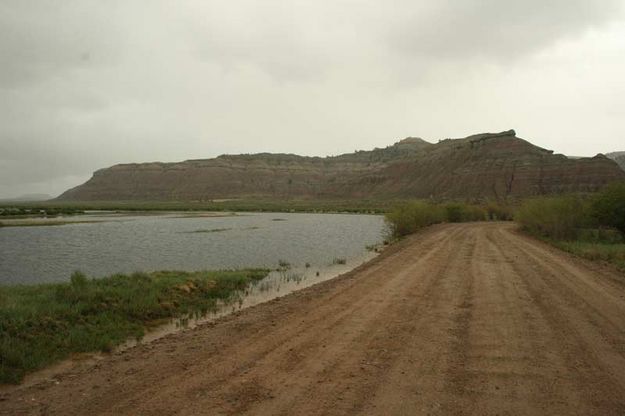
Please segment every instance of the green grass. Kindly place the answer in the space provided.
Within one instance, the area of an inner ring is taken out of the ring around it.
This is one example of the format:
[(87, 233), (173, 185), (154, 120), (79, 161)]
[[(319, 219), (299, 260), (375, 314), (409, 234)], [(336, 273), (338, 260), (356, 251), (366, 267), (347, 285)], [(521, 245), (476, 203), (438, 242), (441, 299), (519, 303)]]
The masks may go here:
[(561, 249), (580, 257), (595, 261), (603, 261), (611, 264), (615, 266), (620, 270), (625, 271), (625, 244), (615, 244), (591, 242), (579, 241), (563, 241), (547, 240), (548, 242)]
[(264, 269), (248, 269), (237, 271), (215, 271), (189, 272), (167, 271), (126, 275), (119, 274), (99, 279), (89, 279), (79, 273), (72, 274), (71, 282), (25, 286), (0, 286), (0, 382), (9, 383), (19, 382), (27, 372), (39, 369), (77, 353), (99, 351), (108, 351), (130, 338), (141, 338), (148, 327), (164, 319), (192, 315), (201, 316), (215, 309), (220, 301), (229, 302), (236, 300), (242, 291), (252, 283), (266, 277), (269, 271)]

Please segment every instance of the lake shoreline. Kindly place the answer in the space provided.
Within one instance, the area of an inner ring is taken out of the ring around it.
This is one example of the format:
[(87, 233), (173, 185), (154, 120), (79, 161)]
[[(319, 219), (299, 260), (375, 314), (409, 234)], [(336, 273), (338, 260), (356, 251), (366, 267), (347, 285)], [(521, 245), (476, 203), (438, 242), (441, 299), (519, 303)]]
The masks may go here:
[[(69, 352), (65, 358), (55, 359), (40, 367), (23, 373), (19, 376), (19, 386), (29, 385), (47, 379), (51, 379), (60, 372), (65, 371), (76, 366), (91, 365), (111, 354), (118, 354), (128, 349), (148, 344), (164, 337), (183, 331), (191, 330), (252, 307), (275, 300), (290, 294), (340, 277), (373, 261), (386, 247), (379, 246), (363, 258), (339, 264), (334, 271), (323, 275), (313, 271), (314, 278), (294, 280), (288, 276), (291, 272), (290, 266), (273, 271), (258, 269), (235, 271), (189, 273), (185, 272), (154, 272), (149, 275), (179, 273), (186, 282), (177, 286), (170, 286), (180, 295), (189, 295), (200, 289), (188, 277), (202, 273), (214, 274), (225, 273), (252, 273), (252, 277), (240, 286), (230, 288), (227, 294), (220, 296), (209, 308), (190, 310), (183, 314), (178, 313), (168, 317), (144, 320), (141, 325), (140, 336), (131, 336), (100, 350)], [(0, 380), (0, 387), (14, 385), (16, 380)], [(160, 300), (159, 306), (171, 310), (174, 305)], [(283, 285), (276, 288), (266, 284), (273, 278), (273, 284)], [(0, 299), (7, 297), (2, 292), (3, 286), (0, 286)], [(206, 303), (200, 302), (200, 306), (206, 307)], [(146, 276), (134, 276), (142, 279)], [(52, 284), (58, 287), (64, 284)], [(92, 279), (97, 282), (103, 279)], [(52, 286), (50, 285), (33, 285), (37, 286)]]
[(69, 283), (6, 286), (0, 287), (0, 316), (2, 323), (0, 334), (0, 383), (17, 383), (26, 374), (62, 360), (74, 353), (110, 352), (131, 338), (139, 339), (160, 320), (193, 316), (201, 317), (239, 300), (243, 292), (254, 282), (264, 279), (271, 272), (266, 269), (242, 269), (244, 270), (195, 272), (165, 271), (127, 275), (120, 274), (98, 279), (90, 279), (78, 272), (73, 274)]

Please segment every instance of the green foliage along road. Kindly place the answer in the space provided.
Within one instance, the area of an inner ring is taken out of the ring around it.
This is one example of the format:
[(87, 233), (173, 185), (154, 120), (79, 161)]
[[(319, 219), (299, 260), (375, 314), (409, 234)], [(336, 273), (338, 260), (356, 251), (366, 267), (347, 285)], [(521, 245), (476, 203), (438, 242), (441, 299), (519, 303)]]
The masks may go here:
[(516, 212), (515, 219), (526, 232), (550, 242), (560, 248), (589, 259), (608, 261), (625, 271), (625, 183), (615, 183), (590, 196), (570, 195), (554, 197), (545, 197), (528, 200), (523, 203)]
[(493, 203), (487, 203), (483, 205), (473, 205), (459, 202), (440, 204), (418, 201), (413, 201), (399, 204), (393, 209), (387, 213), (385, 217), (389, 230), (389, 238), (394, 239), (403, 237), (430, 225), (445, 222), (454, 223), (493, 220), (510, 220), (512, 217), (512, 212), (509, 207)]

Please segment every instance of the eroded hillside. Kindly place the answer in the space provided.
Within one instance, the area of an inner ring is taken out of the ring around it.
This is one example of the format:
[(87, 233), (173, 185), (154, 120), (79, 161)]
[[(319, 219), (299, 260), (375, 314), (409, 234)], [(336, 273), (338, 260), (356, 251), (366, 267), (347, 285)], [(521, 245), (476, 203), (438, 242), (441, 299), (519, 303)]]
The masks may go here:
[(433, 144), (418, 138), (407, 138), (386, 148), (363, 151), (331, 157), (306, 157), (289, 154), (224, 155), (211, 159), (192, 160), (176, 163), (156, 163), (122, 164), (97, 171), (89, 181), (64, 193), (58, 199), (89, 201), (97, 200), (118, 201), (142, 200), (146, 201), (183, 200), (203, 201), (226, 198), (413, 198), (514, 198), (545, 194), (578, 191), (593, 191), (615, 180), (625, 179), (625, 172), (612, 160), (602, 155), (591, 158), (571, 159), (536, 146), (516, 136), (514, 129), (500, 133), (475, 135), (460, 139), (446, 139)]

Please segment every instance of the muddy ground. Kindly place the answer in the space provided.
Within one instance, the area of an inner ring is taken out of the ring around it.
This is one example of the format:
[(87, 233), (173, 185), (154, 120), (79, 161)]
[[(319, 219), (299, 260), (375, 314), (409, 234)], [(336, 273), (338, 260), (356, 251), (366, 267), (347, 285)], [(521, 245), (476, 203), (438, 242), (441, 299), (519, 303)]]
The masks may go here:
[(113, 415), (356, 415), (446, 415), (450, 414), (501, 415), (625, 415), (625, 276), (611, 269), (574, 258), (516, 232), (512, 224), (486, 223), (434, 226), (395, 245), (374, 260), (341, 277), (237, 313), (210, 324), (167, 337), (88, 364), (71, 366), (53, 378), (0, 390), (0, 414)]

